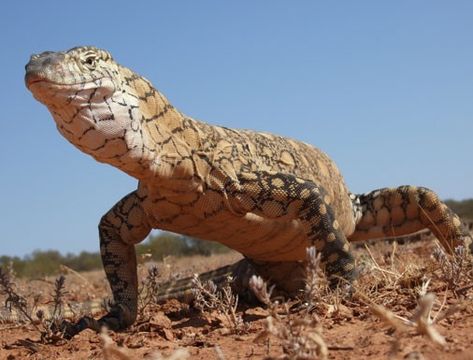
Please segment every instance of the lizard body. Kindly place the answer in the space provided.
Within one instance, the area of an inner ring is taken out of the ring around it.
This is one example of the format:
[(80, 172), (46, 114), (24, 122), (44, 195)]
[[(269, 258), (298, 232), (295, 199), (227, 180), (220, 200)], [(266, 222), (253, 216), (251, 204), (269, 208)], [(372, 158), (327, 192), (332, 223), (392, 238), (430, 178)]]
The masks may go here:
[(177, 110), (149, 81), (115, 62), (109, 52), (92, 47), (79, 47), (63, 52), (46, 52), (32, 57), (26, 67), (25, 82), (35, 98), (48, 107), (61, 134), (76, 147), (100, 161), (119, 168), (139, 180), (137, 189), (124, 197), (103, 216), (99, 224), (100, 246), (104, 268), (111, 286), (116, 306), (105, 316), (97, 321), (87, 318), (78, 325), (78, 331), (85, 327), (97, 328), (103, 324), (115, 330), (127, 327), (135, 321), (137, 306), (137, 281), (134, 245), (144, 239), (153, 227), (208, 240), (218, 241), (242, 253), (257, 272), (272, 280), (281, 288), (290, 292), (300, 287), (302, 283), (295, 280), (300, 271), (308, 246), (314, 245), (321, 254), (323, 265), (333, 287), (341, 280), (352, 282), (356, 277), (355, 262), (348, 242), (409, 234), (428, 227), (450, 253), (459, 245), (471, 245), (471, 237), (457, 216), (430, 189), (410, 186), (380, 189), (367, 194), (355, 195), (349, 192), (335, 163), (324, 153), (311, 145), (276, 135), (209, 125), (186, 116)]

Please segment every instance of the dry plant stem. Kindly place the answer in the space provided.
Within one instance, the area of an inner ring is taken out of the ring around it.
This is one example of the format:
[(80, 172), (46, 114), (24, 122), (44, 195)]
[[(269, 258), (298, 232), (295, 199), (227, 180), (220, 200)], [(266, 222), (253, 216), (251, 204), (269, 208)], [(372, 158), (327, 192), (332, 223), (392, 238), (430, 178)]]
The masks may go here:
[(44, 314), (40, 311), (37, 312), (37, 316), (41, 323), (44, 329), (41, 332), (41, 339), (43, 343), (55, 343), (63, 339), (64, 334), (61, 325), (62, 321), (64, 320), (62, 316), (63, 303), (63, 298), (67, 293), (65, 289), (65, 277), (62, 275), (55, 280), (55, 284), (54, 291), (52, 295), (54, 307), (50, 319), (44, 319)]
[(2, 292), (6, 294), (7, 298), (5, 302), (5, 306), (11, 311), (12, 307), (16, 308), (35, 328), (37, 330), (41, 333), (41, 330), (35, 323), (28, 310), (27, 302), (25, 298), (17, 293), (14, 289), (14, 285), (10, 278), (9, 274), (0, 266), (0, 285), (2, 289)]
[(419, 299), (419, 307), (418, 311), (414, 314), (413, 319), (417, 326), (415, 327), (420, 334), (428, 336), (430, 340), (442, 346), (446, 345), (446, 341), (444, 337), (439, 334), (437, 330), (433, 327), (433, 323), (430, 319), (430, 315), (435, 297), (434, 293), (429, 293)]
[[(433, 318), (432, 321), (434, 323), (438, 322), (439, 315), (443, 313), (443, 310), (447, 301), (448, 290), (446, 290), (443, 295), (443, 299), (439, 309)], [(454, 306), (450, 307), (453, 308), (454, 308)]]
[(429, 215), (422, 206), (419, 205), (419, 208), (422, 212), (424, 216), (428, 219), (431, 224), (433, 228), (435, 228), (437, 234), (440, 234), (442, 238), (441, 239), (437, 239), (446, 247), (449, 247), (448, 251), (449, 250), (452, 254), (453, 250), (452, 252), (453, 249), (451, 248), (449, 243), (443, 234), (444, 233), (440, 230), (435, 222)]
[(400, 332), (404, 332), (408, 330), (407, 325), (413, 325), (413, 323), (407, 319), (406, 319), (395, 314), (384, 307), (384, 306), (376, 304), (372, 304), (370, 308), (374, 314), (380, 318), (384, 323), (391, 327)]
[(441, 313), (438, 313), (433, 321), (433, 323), (438, 323), (443, 320), (449, 317), (457, 312), (465, 310), (466, 307), (470, 305), (470, 303), (468, 302), (464, 302), (462, 303), (453, 305), (448, 308)]
[(237, 314), (238, 300), (238, 296), (233, 294), (231, 287), (232, 278), (228, 278), (226, 284), (219, 290), (215, 284), (210, 280), (203, 285), (196, 273), (193, 279), (195, 301), (195, 305), (200, 311), (211, 310), (215, 310), (224, 315), (227, 321), (231, 325), (233, 332), (238, 333), (244, 331), (243, 327), (244, 323), (240, 315)]
[(61, 316), (62, 308), (63, 304), (63, 300), (64, 296), (68, 293), (65, 290), (65, 277), (62, 275), (57, 278), (55, 282), (55, 286), (53, 296), (54, 309), (53, 310), (53, 319), (62, 317)]
[(202, 283), (198, 275), (199, 274), (194, 274), (193, 283), (194, 287), (193, 291), (195, 295), (195, 299), (194, 306), (201, 311), (208, 310), (213, 310), (217, 308), (220, 300), (217, 294), (217, 287), (213, 281), (207, 281), (206, 283)]
[[(422, 335), (426, 335), (430, 340), (439, 345), (445, 346), (446, 342), (444, 337), (440, 335), (434, 327), (435, 322), (430, 320), (430, 313), (435, 299), (435, 295), (431, 293), (428, 293), (419, 299), (419, 306), (415, 314), (413, 315), (412, 320), (405, 319), (396, 315), (381, 305), (371, 304), (371, 308), (374, 314), (376, 315), (384, 322), (388, 325), (394, 328), (399, 335), (398, 341), (400, 337), (407, 333), (409, 327), (414, 327), (417, 332)], [(450, 315), (454, 312), (452, 312), (447, 315)]]
[[(461, 296), (465, 291), (469, 289), (470, 285), (473, 280), (473, 255), (468, 252), (466, 248), (462, 246), (457, 246), (451, 256), (447, 256), (443, 250), (439, 247), (436, 248), (433, 253), (433, 257), (439, 266), (441, 271), (441, 279), (447, 283), (448, 289), (452, 290), (455, 296)], [(460, 287), (460, 285), (465, 283), (469, 284), (465, 287)]]
[(374, 257), (368, 245), (366, 244), (364, 244), (365, 248), (367, 251), (370, 257), (370, 258), (375, 266), (375, 269), (379, 271), (387, 282), (388, 280), (386, 274), (389, 274), (397, 277), (400, 275), (396, 273), (382, 268), (377, 262)]
[(157, 266), (153, 266), (148, 269), (148, 273), (146, 279), (143, 281), (139, 290), (139, 307), (138, 312), (140, 317), (144, 316), (145, 311), (152, 303), (156, 303), (156, 297), (158, 293), (159, 287), (159, 283), (158, 279), (160, 274)]
[(28, 320), (28, 322), (41, 334), (41, 343), (54, 343), (62, 339), (62, 335), (59, 325), (62, 319), (62, 314), (63, 298), (66, 293), (64, 283), (65, 285), (65, 279), (63, 275), (56, 279), (54, 291), (52, 295), (54, 307), (50, 318), (45, 319), (42, 310), (36, 313), (39, 323), (33, 319), (31, 313), (28, 309), (28, 305), (26, 299), (17, 293), (13, 288), (13, 284), (8, 275), (1, 267), (0, 270), (0, 285), (3, 292), (7, 295), (6, 304), (5, 304), (9, 310), (13, 307)]
[(230, 286), (225, 286), (222, 290), (223, 300), (222, 298), (225, 311), (224, 312), (232, 325), (235, 332), (238, 332), (241, 328), (242, 323), (243, 325), (243, 321), (237, 313), (238, 301), (238, 295), (234, 295)]
[(75, 276), (79, 279), (91, 289), (94, 289), (91, 283), (82, 275), (78, 272), (71, 268), (65, 265), (61, 264), (60, 263), (59, 267), (62, 273), (71, 274)]
[(307, 250), (307, 262), (306, 271), (305, 288), (304, 295), (305, 303), (307, 304), (306, 311), (309, 311), (315, 307), (317, 301), (320, 301), (320, 293), (318, 277), (317, 271), (320, 267), (321, 257), (320, 253), (317, 254), (315, 247), (308, 247)]
[(250, 288), (258, 299), (268, 307), (269, 316), (266, 319), (265, 330), (256, 336), (254, 342), (268, 341), (271, 335), (280, 340), (284, 354), (283, 359), (312, 359), (316, 358), (327, 359), (328, 355), (328, 347), (323, 339), (321, 335), (321, 330), (316, 318), (310, 312), (316, 298), (320, 298), (318, 291), (318, 282), (317, 271), (320, 264), (320, 257), (316, 253), (315, 248), (308, 248), (307, 253), (306, 284), (304, 296), (304, 300), (307, 305), (303, 315), (299, 313), (291, 316), (288, 304), (283, 302), (283, 317), (278, 310), (280, 306), (278, 303), (271, 300), (271, 293), (272, 289), (268, 290), (267, 285), (260, 276), (252, 276), (249, 283)]

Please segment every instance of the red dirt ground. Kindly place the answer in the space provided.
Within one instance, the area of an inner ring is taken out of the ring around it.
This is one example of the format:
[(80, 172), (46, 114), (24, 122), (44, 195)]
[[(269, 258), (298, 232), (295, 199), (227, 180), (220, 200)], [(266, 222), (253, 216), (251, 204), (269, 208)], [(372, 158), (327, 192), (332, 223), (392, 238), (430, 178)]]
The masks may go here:
[[(323, 296), (323, 303), (316, 307), (314, 314), (317, 318), (321, 336), (328, 345), (328, 359), (473, 359), (473, 290), (468, 287), (472, 282), (471, 262), (466, 267), (466, 273), (456, 280), (457, 295), (449, 289), (438, 264), (431, 256), (434, 246), (433, 241), (424, 241), (395, 247), (389, 244), (372, 245), (369, 252), (362, 248), (356, 251), (358, 262), (366, 269), (360, 280), (359, 288), (363, 296), (354, 295), (351, 300), (333, 304), (329, 301), (337, 297)], [(189, 359), (254, 359), (277, 358), (284, 354), (280, 339), (273, 336), (263, 342), (255, 342), (256, 337), (265, 330), (268, 310), (262, 307), (241, 306), (238, 311), (246, 324), (240, 334), (233, 334), (222, 317), (214, 312), (200, 312), (174, 300), (161, 305), (153, 305), (142, 320), (125, 332), (110, 334), (111, 339), (131, 359), (151, 359), (158, 352), (165, 358), (181, 347), (187, 351)], [(124, 357), (103, 355), (104, 347), (100, 335), (88, 330), (68, 341), (62, 340), (55, 344), (41, 344), (39, 332), (30, 324), (1, 324), (0, 329), (0, 359), (119, 359)], [(436, 295), (432, 316), (458, 304), (461, 308), (434, 326), (447, 342), (444, 346), (438, 345), (412, 328), (400, 334), (373, 314), (368, 301), (384, 306), (397, 315), (411, 319), (416, 307), (417, 290), (426, 278), (431, 279), (428, 290)], [(101, 271), (79, 274), (69, 274), (66, 281), (67, 301), (80, 301), (107, 296), (109, 288)], [(189, 275), (195, 272), (208, 270), (237, 260), (239, 255), (232, 253), (218, 256), (171, 259), (159, 264), (163, 281), (171, 274)], [(52, 291), (53, 278), (32, 281), (17, 280), (18, 291), (31, 297), (39, 295), (44, 303)], [(140, 274), (145, 275), (148, 264), (140, 265)], [(392, 354), (393, 344), (398, 337), (398, 351)], [(308, 316), (304, 311), (290, 316)], [(282, 313), (283, 322), (289, 319)]]

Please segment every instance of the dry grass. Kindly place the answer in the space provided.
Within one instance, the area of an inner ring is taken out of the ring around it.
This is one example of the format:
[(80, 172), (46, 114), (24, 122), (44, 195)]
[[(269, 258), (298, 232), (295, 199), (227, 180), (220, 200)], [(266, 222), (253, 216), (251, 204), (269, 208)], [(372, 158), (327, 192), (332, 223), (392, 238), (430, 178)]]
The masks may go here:
[[(398, 246), (394, 243), (390, 254), (374, 255), (368, 246), (366, 246), (367, 257), (363, 259), (365, 274), (358, 286), (354, 297), (360, 302), (368, 305), (371, 311), (383, 322), (390, 327), (389, 335), (393, 338), (389, 353), (390, 357), (395, 357), (403, 351), (403, 343), (412, 342), (412, 336), (417, 334), (424, 336), (437, 346), (446, 348), (447, 342), (444, 336), (440, 334), (435, 325), (466, 308), (466, 301), (471, 302), (471, 297), (467, 301), (464, 296), (471, 287), (473, 263), (473, 257), (462, 247), (458, 247), (452, 256), (447, 255), (437, 244), (429, 259), (421, 261), (410, 261), (411, 254), (397, 255)], [(441, 289), (443, 299), (440, 303), (436, 300), (437, 296), (432, 292), (428, 292), (428, 288), (435, 282), (437, 291)], [(388, 308), (403, 304), (404, 316), (400, 315)], [(446, 307), (447, 297), (459, 300), (455, 303)], [(404, 311), (411, 308), (416, 304), (414, 311)], [(434, 307), (438, 310), (432, 316)], [(414, 352), (421, 354), (420, 348)], [(380, 265), (381, 260), (385, 263)]]

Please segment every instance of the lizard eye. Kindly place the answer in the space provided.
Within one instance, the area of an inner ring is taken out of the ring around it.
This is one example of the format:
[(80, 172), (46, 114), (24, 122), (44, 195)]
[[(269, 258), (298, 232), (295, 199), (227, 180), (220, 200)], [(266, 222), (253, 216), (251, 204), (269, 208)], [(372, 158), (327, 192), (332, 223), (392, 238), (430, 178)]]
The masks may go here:
[(96, 64), (96, 60), (95, 56), (89, 56), (82, 60), (82, 62), (85, 66), (91, 70), (93, 70), (94, 69)]

